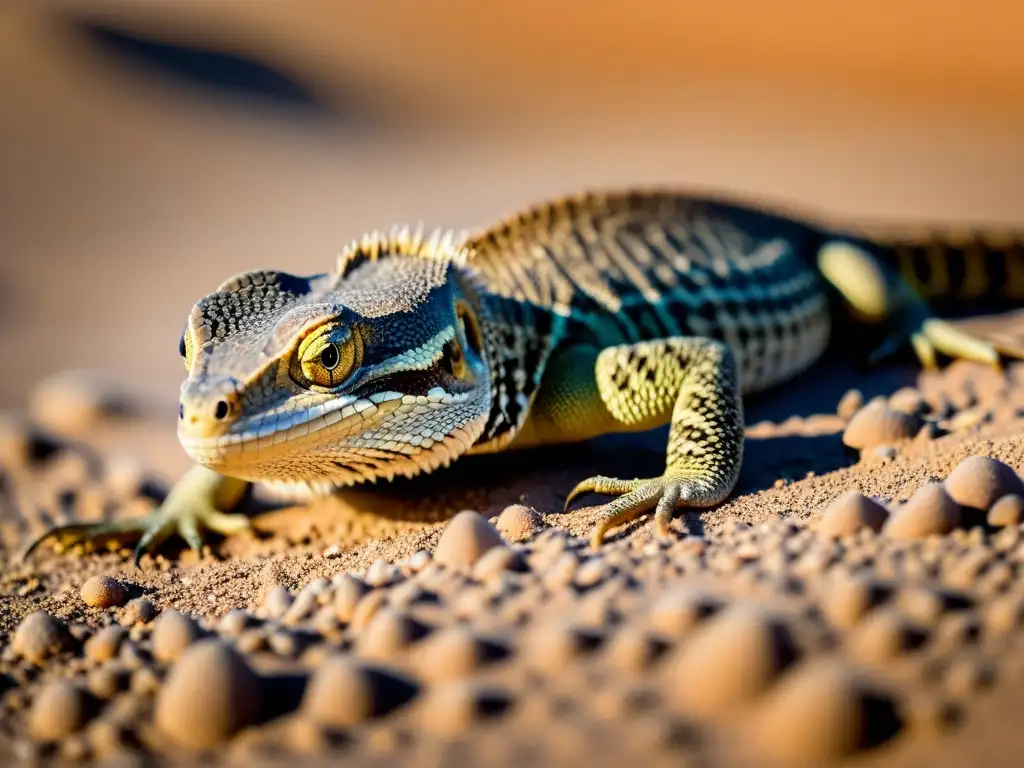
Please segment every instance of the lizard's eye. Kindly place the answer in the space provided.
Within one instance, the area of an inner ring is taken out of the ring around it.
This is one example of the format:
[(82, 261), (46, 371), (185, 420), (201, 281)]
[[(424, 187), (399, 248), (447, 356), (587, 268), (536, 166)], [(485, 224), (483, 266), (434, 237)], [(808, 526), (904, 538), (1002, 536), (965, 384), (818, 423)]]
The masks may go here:
[(179, 344), (179, 353), (183, 359), (186, 369), (190, 371), (193, 357), (193, 346), (192, 335), (190, 331), (186, 329), (182, 335)]
[(313, 331), (300, 343), (292, 369), (292, 376), (297, 382), (306, 386), (313, 385), (324, 388), (333, 388), (345, 381), (359, 363), (362, 355), (361, 337), (355, 330), (336, 324), (328, 324)]

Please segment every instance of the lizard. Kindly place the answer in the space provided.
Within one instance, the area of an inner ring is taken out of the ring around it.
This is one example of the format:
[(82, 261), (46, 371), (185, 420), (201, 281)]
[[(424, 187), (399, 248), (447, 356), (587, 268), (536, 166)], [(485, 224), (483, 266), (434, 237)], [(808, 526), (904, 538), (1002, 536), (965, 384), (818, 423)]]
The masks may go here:
[(812, 366), (831, 345), (844, 345), (841, 317), (885, 332), (871, 359), (884, 360), (909, 344), (924, 367), (937, 366), (937, 354), (997, 364), (1002, 356), (1024, 357), (1020, 349), (1001, 349), (936, 316), (928, 302), (942, 297), (1024, 300), (1024, 240), (1015, 231), (881, 238), (822, 223), (822, 219), (709, 194), (629, 188), (587, 192), (541, 202), (487, 227), (467, 233), (407, 227), (367, 234), (343, 249), (333, 270), (308, 277), (263, 269), (235, 276), (193, 305), (179, 347), (187, 372), (180, 395), (178, 438), (195, 463), (154, 512), (136, 519), (55, 527), (36, 540), (88, 545), (104, 536), (138, 536), (135, 560), (175, 532), (197, 550), (206, 530), (228, 535), (250, 528), (248, 516), (230, 512), (251, 483), (262, 482), (280, 491), (327, 494), (354, 484), (436, 472), (465, 455), (575, 442), (610, 433), (644, 431), (669, 423), (664, 473), (656, 478), (589, 477), (569, 492), (565, 508), (587, 491), (614, 497), (600, 505), (590, 544), (599, 547), (610, 529), (653, 511), (657, 532), (666, 534), (676, 509), (717, 506), (733, 492), (744, 455), (744, 396), (783, 384)]

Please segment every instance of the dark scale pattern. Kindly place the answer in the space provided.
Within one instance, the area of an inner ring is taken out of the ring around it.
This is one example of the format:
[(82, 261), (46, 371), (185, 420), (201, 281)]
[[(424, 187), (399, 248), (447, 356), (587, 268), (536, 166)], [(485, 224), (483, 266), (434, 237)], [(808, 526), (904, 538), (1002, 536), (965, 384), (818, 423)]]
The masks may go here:
[(589, 195), (540, 206), (470, 239), (472, 268), (488, 291), (523, 302), (570, 313), (569, 334), (598, 347), (649, 339), (693, 334), (723, 340), (733, 348), (741, 364), (745, 389), (760, 389), (805, 368), (824, 349), (830, 326), (823, 283), (810, 267), (811, 249), (818, 241), (813, 230), (789, 220), (752, 210), (674, 195), (632, 193), (612, 196)]

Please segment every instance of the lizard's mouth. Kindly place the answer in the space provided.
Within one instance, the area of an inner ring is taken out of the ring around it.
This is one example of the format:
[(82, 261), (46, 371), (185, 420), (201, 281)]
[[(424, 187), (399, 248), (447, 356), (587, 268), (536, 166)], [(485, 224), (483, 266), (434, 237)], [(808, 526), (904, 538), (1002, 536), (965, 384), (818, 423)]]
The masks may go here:
[(190, 457), (196, 462), (215, 469), (226, 468), (236, 464), (256, 465), (279, 460), (284, 455), (304, 451), (315, 453), (344, 443), (389, 445), (397, 439), (399, 452), (414, 453), (444, 436), (439, 432), (407, 434), (405, 429), (392, 436), (386, 422), (414, 415), (420, 418), (431, 412), (465, 404), (474, 396), (469, 392), (449, 392), (440, 387), (435, 387), (420, 396), (387, 390), (365, 395), (342, 395), (302, 410), (280, 409), (238, 420), (223, 434), (196, 436), (179, 432), (179, 440)]

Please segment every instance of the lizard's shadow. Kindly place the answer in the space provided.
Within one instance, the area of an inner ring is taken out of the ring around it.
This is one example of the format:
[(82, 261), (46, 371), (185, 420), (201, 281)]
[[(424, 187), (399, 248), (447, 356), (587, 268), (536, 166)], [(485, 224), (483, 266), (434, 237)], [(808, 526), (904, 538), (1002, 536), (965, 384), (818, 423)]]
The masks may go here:
[[(579, 480), (599, 474), (623, 477), (656, 477), (663, 471), (668, 427), (640, 434), (604, 436), (586, 443), (465, 457), (445, 470), (411, 479), (339, 491), (344, 506), (390, 519), (415, 521), (444, 520), (459, 509), (471, 509), (493, 516), (512, 503), (527, 503), (546, 513), (561, 510), (566, 495)], [(855, 382), (866, 398), (890, 392), (914, 381), (918, 371), (913, 366), (891, 367), (867, 374), (848, 364), (825, 360), (815, 368), (781, 388), (747, 400), (747, 423), (778, 422), (791, 418), (833, 413), (842, 394)], [(770, 488), (778, 479), (797, 480), (810, 473), (825, 474), (852, 462), (837, 430), (828, 434), (791, 434), (747, 439), (743, 467), (735, 494), (747, 494)], [(596, 503), (599, 497), (581, 497), (580, 504)], [(694, 519), (689, 526), (699, 532), (699, 521)]]

